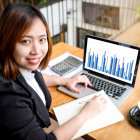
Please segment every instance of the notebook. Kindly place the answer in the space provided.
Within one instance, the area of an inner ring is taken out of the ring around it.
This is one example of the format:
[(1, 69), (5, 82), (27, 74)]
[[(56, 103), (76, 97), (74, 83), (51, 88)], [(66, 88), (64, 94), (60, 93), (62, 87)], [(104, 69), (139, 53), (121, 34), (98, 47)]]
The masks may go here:
[(140, 58), (140, 48), (130, 45), (122, 43), (109, 40), (95, 36), (90, 35), (86, 35), (85, 40), (84, 56), (83, 61), (83, 70), (75, 75), (87, 75), (92, 84), (92, 87), (84, 88), (84, 86), (80, 85), (75, 85), (80, 89), (81, 93), (82, 94), (79, 94), (72, 92), (63, 86), (58, 86), (58, 90), (71, 96), (75, 98), (80, 98), (90, 94), (97, 91), (104, 90), (105, 92), (116, 106), (118, 107), (125, 101), (127, 97), (131, 94), (135, 84), (137, 71), (138, 71), (138, 67)]
[(77, 114), (78, 114), (85, 104), (83, 102), (81, 105), (81, 102), (86, 101), (90, 99), (96, 95), (102, 94), (104, 98), (105, 98), (107, 102), (107, 106), (105, 110), (95, 117), (85, 122), (83, 126), (81, 128), (73, 137), (73, 139), (78, 138), (78, 137), (86, 134), (92, 131), (94, 131), (102, 128), (113, 124), (123, 120), (124, 118), (120, 111), (117, 108), (110, 100), (103, 90), (98, 92), (91, 94), (87, 96), (83, 97), (59, 106), (54, 107), (53, 110), (56, 116), (57, 120), (59, 124), (60, 125), (61, 125)]

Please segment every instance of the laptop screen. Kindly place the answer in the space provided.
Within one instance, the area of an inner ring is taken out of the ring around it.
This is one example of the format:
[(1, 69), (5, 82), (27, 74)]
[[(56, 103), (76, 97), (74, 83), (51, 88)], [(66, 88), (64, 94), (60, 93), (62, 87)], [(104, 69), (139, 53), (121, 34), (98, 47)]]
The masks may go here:
[(93, 36), (87, 35), (86, 38), (85, 44), (84, 65), (84, 69), (86, 69), (90, 71), (105, 77), (111, 78), (115, 80), (121, 81), (125, 83), (131, 84), (134, 82), (138, 67), (137, 67), (139, 62), (140, 56), (140, 49), (136, 47), (129, 45), (117, 42), (116, 42)]

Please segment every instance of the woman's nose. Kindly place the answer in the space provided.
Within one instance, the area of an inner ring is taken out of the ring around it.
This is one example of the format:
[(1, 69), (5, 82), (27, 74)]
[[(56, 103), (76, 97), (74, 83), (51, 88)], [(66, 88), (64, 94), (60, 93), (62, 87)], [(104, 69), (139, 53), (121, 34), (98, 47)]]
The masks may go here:
[(35, 42), (32, 44), (32, 47), (30, 53), (30, 54), (34, 55), (39, 53), (39, 43)]

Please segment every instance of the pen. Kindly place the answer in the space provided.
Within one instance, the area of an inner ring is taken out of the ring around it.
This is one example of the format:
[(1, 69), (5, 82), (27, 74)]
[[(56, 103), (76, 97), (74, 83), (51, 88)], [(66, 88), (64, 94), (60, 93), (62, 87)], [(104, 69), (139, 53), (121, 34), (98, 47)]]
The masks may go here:
[(91, 101), (93, 100), (92, 99), (81, 101), (80, 100), (79, 104), (83, 104)]

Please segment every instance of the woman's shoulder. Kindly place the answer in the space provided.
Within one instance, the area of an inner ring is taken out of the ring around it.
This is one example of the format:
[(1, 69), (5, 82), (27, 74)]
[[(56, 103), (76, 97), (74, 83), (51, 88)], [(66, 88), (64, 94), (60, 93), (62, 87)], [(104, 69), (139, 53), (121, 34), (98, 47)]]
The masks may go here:
[(2, 73), (0, 73), (0, 93), (4, 92), (3, 93), (5, 92), (10, 93), (8, 92), (15, 93), (13, 92), (17, 93), (18, 91), (22, 91), (23, 90), (21, 86), (14, 80), (10, 79), (7, 79), (3, 77)]
[(0, 73), (0, 86), (4, 86), (7, 85), (11, 83), (11, 80), (9, 79), (3, 78), (5, 77), (1, 74), (3, 73)]

